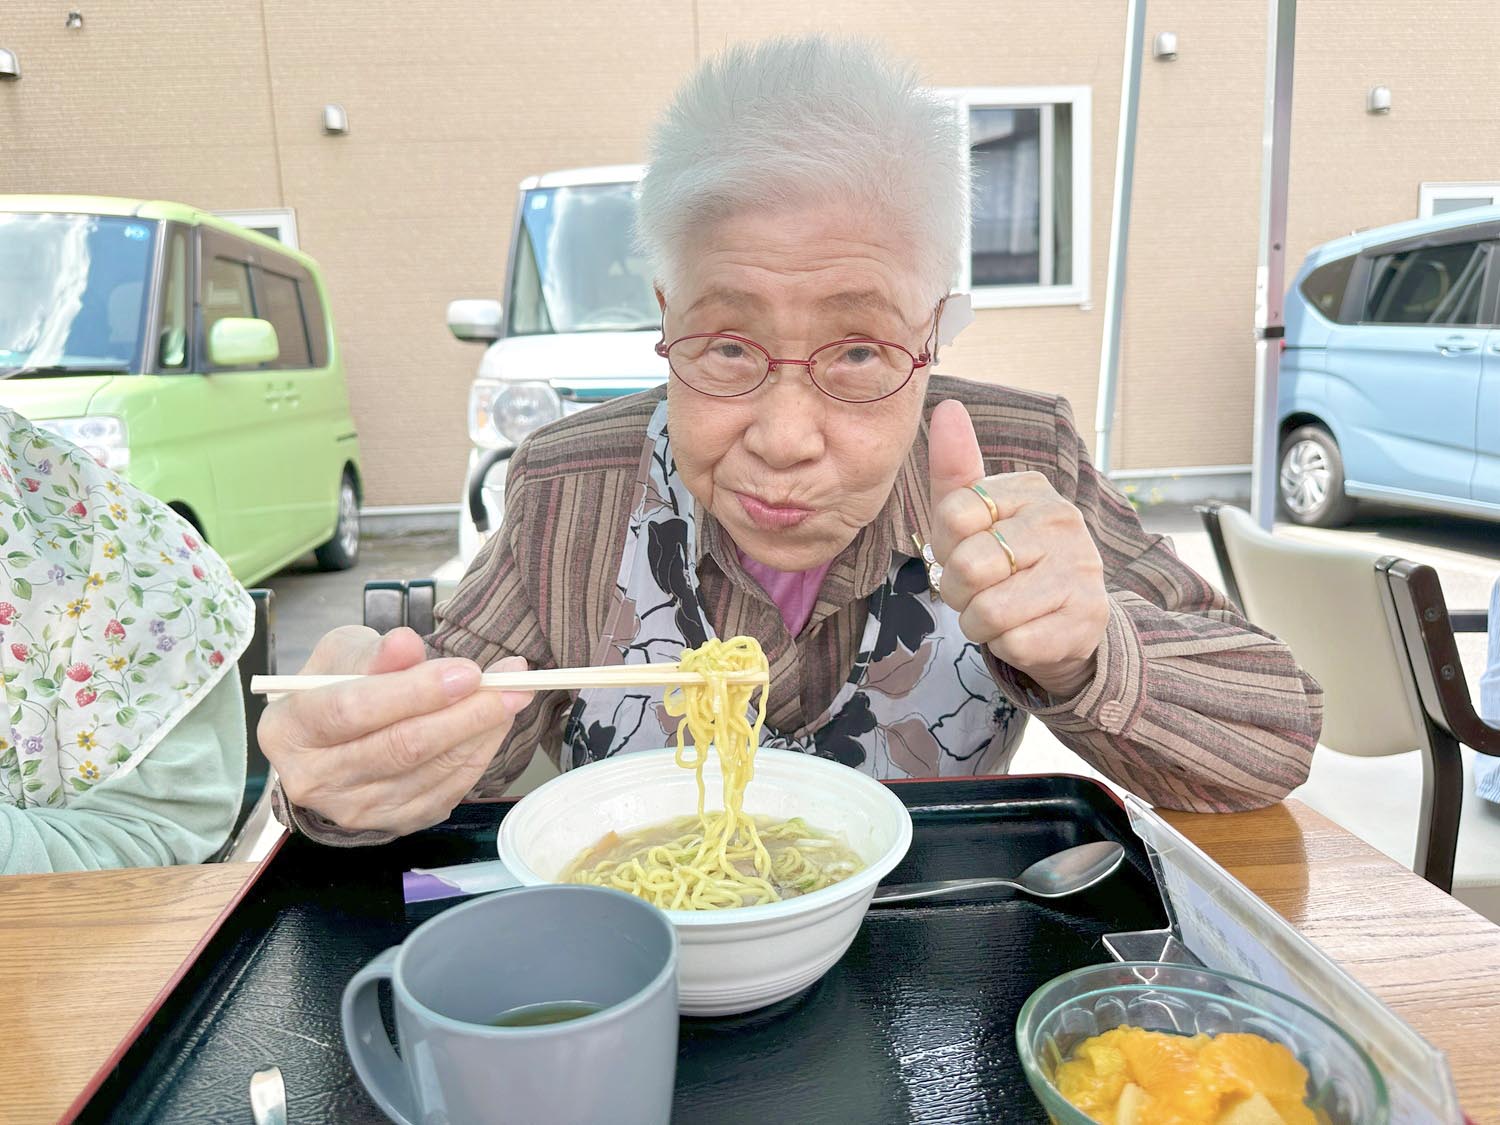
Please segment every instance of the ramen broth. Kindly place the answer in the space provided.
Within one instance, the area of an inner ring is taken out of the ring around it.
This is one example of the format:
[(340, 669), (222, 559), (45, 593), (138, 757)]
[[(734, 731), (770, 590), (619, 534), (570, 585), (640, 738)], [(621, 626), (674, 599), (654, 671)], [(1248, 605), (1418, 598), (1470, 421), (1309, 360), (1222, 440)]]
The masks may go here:
[[(768, 878), (779, 899), (793, 898), (832, 885), (862, 870), (865, 864), (841, 837), (810, 828), (799, 820), (783, 821), (760, 815), (752, 818), (772, 862)], [(677, 818), (628, 834), (608, 833), (568, 865), (560, 881), (573, 883), (602, 864), (625, 864), (634, 857), (671, 863), (674, 858), (666, 852), (667, 847), (690, 837), (701, 843), (704, 823), (697, 814)], [(742, 876), (754, 877), (756, 873), (752, 856), (736, 857), (732, 863)], [(747, 895), (742, 905), (756, 905), (757, 899)], [(796, 867), (797, 874), (783, 877), (781, 872)]]

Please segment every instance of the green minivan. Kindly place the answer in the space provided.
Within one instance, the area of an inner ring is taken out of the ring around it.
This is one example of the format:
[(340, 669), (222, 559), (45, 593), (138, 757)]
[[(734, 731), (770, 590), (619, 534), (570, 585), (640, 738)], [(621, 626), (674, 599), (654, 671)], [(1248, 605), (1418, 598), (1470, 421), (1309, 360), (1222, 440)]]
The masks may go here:
[(360, 458), (341, 362), (317, 265), (311, 258), (262, 235), (182, 204), (108, 198), (0, 195), (0, 403), (75, 443), (181, 513), (249, 585), (312, 549), (325, 570), (353, 566), (359, 550)]

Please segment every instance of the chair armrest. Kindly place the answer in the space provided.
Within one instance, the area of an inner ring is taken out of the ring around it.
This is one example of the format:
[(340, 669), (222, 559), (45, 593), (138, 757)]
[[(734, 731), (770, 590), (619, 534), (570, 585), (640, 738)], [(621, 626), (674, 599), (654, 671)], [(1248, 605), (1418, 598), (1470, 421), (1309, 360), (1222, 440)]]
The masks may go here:
[(1377, 568), (1385, 573), (1404, 644), (1413, 669), (1421, 703), (1429, 718), (1452, 734), (1459, 742), (1487, 755), (1500, 756), (1500, 728), (1491, 727), (1478, 717), (1470, 697), (1437, 573), (1429, 566), (1387, 557), (1377, 562)]
[(1451, 611), (1449, 618), (1453, 633), (1480, 633), (1487, 632), (1489, 627), (1487, 610), (1467, 611)]

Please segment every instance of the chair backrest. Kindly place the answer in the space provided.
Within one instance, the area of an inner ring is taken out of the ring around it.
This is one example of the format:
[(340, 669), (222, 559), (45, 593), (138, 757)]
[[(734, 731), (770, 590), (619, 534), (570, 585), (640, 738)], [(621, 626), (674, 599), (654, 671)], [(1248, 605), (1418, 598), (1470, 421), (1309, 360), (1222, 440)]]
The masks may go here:
[(1321, 742), (1332, 749), (1353, 755), (1380, 756), (1416, 750), (1426, 744), (1418, 701), (1394, 639), (1374, 554), (1358, 548), (1300, 542), (1266, 532), (1242, 509), (1220, 505), (1210, 511), (1216, 519), (1246, 619), (1288, 643), (1297, 660), (1324, 688), (1325, 711)]
[(373, 580), (365, 585), (363, 616), (364, 624), (382, 635), (402, 626), (408, 627), (424, 637), (432, 633), (435, 627), (436, 582), (432, 579), (413, 580)]
[(249, 590), (254, 609), (254, 630), (250, 641), (237, 663), (246, 721), (247, 747), (246, 774), (241, 806), (225, 843), (208, 862), (222, 862), (233, 852), (247, 822), (265, 793), (273, 771), (258, 742), (258, 724), (266, 706), (266, 697), (250, 692), (252, 676), (276, 674), (276, 657), (274, 623), (274, 591), (262, 588)]
[(248, 814), (265, 787), (271, 767), (258, 742), (258, 724), (266, 705), (266, 697), (250, 693), (251, 677), (257, 675), (274, 675), (276, 671), (274, 592), (268, 589), (249, 590), (254, 604), (254, 634), (239, 662), (238, 668), (244, 700), (247, 729), (247, 765), (245, 798), (236, 829)]
[(1402, 559), (1383, 558), (1376, 566), (1385, 583), (1394, 636), (1399, 639), (1415, 695), (1419, 699), (1427, 742), (1414, 869), (1443, 890), (1451, 891), (1458, 847), (1465, 788), (1462, 745), (1481, 754), (1500, 757), (1500, 730), (1487, 725), (1477, 714), (1468, 691), (1454, 633), (1483, 631), (1487, 623), (1484, 612), (1449, 613), (1435, 569)]

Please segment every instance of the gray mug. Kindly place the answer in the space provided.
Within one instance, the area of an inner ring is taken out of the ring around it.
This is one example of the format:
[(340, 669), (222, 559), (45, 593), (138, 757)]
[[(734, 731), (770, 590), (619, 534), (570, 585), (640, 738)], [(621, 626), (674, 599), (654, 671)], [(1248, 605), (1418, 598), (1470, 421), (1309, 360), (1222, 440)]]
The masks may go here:
[[(453, 908), (422, 924), (402, 944), (384, 951), (352, 977), (342, 997), (343, 1034), (356, 1072), (380, 1108), (401, 1125), (467, 1125), (484, 1122), (661, 1124), (670, 1117), (677, 1051), (677, 936), (663, 911), (624, 892), (598, 887), (551, 885), (503, 891)], [(591, 1015), (537, 1026), (493, 1026), (496, 1017), (516, 1009), (573, 1001), (601, 1007)], [(399, 1057), (391, 1043), (378, 1006), (378, 984), (389, 980), (394, 999)]]

